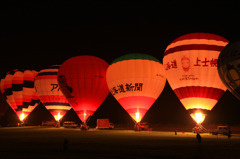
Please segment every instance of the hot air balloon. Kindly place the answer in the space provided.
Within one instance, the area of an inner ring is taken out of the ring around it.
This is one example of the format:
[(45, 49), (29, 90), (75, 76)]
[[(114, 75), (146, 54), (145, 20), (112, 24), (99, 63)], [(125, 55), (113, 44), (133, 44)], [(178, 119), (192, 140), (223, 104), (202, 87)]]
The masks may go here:
[(1, 120), (7, 111), (9, 106), (8, 105), (6, 102), (5, 98), (2, 94), (1, 92), (0, 94), (0, 120)]
[(23, 70), (14, 70), (9, 72), (8, 72), (5, 78), (1, 80), (1, 90), (2, 94), (6, 97), (7, 102), (16, 113), (18, 116), (21, 122), (23, 123), (24, 119), (33, 111), (38, 104), (39, 101), (34, 88), (34, 79), (37, 74), (37, 71)]
[[(1, 118), (2, 117), (3, 117), (8, 107), (8, 104), (6, 102), (6, 98), (4, 88), (4, 79), (1, 79), (0, 86), (0, 92), (1, 90), (0, 97), (0, 120)], [(5, 103), (7, 104), (4, 104)]]
[(53, 65), (49, 67), (40, 71), (37, 75), (35, 79), (35, 88), (38, 96), (41, 101), (53, 116), (58, 123), (59, 124), (60, 119), (65, 115), (67, 111), (71, 109), (71, 105), (70, 105), (65, 97), (61, 91), (57, 80), (57, 75), (60, 65)]
[(224, 47), (219, 56), (218, 61), (218, 72), (221, 79), (230, 92), (237, 98), (240, 100), (240, 41), (232, 43), (231, 43)]
[(182, 36), (176, 39), (168, 45), (164, 53), (163, 63), (165, 68), (166, 72), (167, 79), (171, 87), (183, 105), (189, 112), (192, 118), (196, 121), (197, 125), (201, 125), (209, 111), (213, 110), (212, 109), (226, 90), (226, 88), (222, 82), (218, 74), (217, 67), (217, 63), (218, 57), (220, 53), (224, 46), (228, 44), (228, 40), (220, 36), (214, 34), (206, 33), (191, 33)]
[(111, 93), (122, 106), (134, 120), (138, 124), (144, 116), (148, 110), (160, 95), (165, 85), (166, 80), (165, 75), (165, 71), (163, 65), (155, 57), (145, 54), (135, 53), (127, 54), (116, 59), (112, 62), (107, 71), (107, 82)]
[(83, 55), (79, 56), (73, 57), (64, 62), (59, 69), (58, 74), (58, 81), (60, 88), (67, 99), (83, 123), (83, 128), (87, 128), (86, 124), (89, 118), (98, 108), (107, 96), (109, 92), (106, 81), (106, 71), (108, 67), (108, 63), (103, 60), (99, 58), (94, 56)]

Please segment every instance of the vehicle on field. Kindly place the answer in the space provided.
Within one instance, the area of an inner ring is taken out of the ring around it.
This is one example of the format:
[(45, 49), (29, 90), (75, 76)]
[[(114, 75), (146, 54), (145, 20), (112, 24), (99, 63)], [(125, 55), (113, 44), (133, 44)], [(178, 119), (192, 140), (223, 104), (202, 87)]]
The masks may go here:
[(21, 123), (11, 122), (12, 123), (8, 123), (7, 126), (8, 127), (17, 127), (21, 126)]
[(217, 129), (216, 129), (212, 132), (210, 132), (214, 135), (222, 134), (223, 135), (231, 135), (232, 132), (231, 131), (230, 126), (218, 126)]
[(97, 124), (96, 129), (113, 129), (114, 128), (114, 124), (109, 122), (109, 119), (97, 119)]
[(72, 121), (66, 121), (63, 123), (63, 127), (66, 128), (77, 128), (78, 126), (78, 124)]
[(55, 127), (57, 123), (55, 120), (51, 120), (53, 121), (44, 121), (42, 122), (42, 126), (51, 126)]

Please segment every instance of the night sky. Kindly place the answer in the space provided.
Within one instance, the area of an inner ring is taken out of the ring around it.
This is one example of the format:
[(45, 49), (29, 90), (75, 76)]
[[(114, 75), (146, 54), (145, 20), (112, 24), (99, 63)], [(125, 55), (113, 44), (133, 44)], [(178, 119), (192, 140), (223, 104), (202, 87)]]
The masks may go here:
[[(12, 1), (0, 4), (0, 14), (1, 18), (0, 33), (0, 77), (3, 78), (8, 71), (18, 68), (40, 70), (50, 65), (57, 64), (61, 64), (66, 60), (72, 57), (80, 55), (93, 55), (101, 58), (110, 63), (116, 58), (128, 53), (145, 53), (153, 56), (162, 61), (164, 51), (169, 43), (179, 36), (190, 33), (197, 32), (204, 32), (217, 34), (226, 38), (231, 42), (240, 40), (239, 17), (238, 18), (240, 8), (239, 1), (234, 3), (221, 1), (217, 2), (202, 1), (198, 3), (186, 1), (171, 1), (159, 3), (150, 0), (138, 2), (124, 0), (104, 1), (78, 1), (78, 3), (68, 2), (60, 2), (48, 1), (44, 2), (28, 1), (24, 2)], [(178, 125), (192, 124), (193, 122), (191, 118), (167, 83), (161, 95), (142, 120), (151, 123), (155, 123), (161, 125)], [(240, 120), (239, 116), (240, 108), (240, 103), (228, 90), (219, 101), (205, 120), (204, 124), (219, 124), (240, 125)], [(115, 123), (131, 124), (133, 122), (130, 117), (121, 107), (115, 99), (109, 93), (109, 95), (91, 119), (89, 123), (94, 123), (96, 118), (107, 117)], [(41, 104), (29, 117), (29, 122), (37, 122), (36, 117), (40, 120), (50, 119), (52, 117)], [(4, 117), (5, 122), (12, 113), (10, 108)], [(71, 119), (69, 112), (64, 118)], [(75, 115), (72, 111), (75, 120), (77, 120)]]

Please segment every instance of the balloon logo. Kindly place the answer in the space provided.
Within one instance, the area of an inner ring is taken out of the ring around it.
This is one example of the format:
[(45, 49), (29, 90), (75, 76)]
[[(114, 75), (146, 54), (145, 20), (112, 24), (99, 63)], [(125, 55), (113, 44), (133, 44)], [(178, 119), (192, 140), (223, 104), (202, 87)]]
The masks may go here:
[(192, 118), (200, 125), (204, 120), (206, 115), (215, 105), (226, 90), (226, 88), (222, 82), (218, 74), (217, 67), (217, 63), (218, 57), (220, 53), (224, 46), (228, 44), (228, 40), (220, 36), (212, 34), (206, 33), (191, 33), (180, 37), (171, 42), (166, 49), (164, 55), (163, 62), (166, 73), (167, 79), (171, 87), (183, 105), (189, 112)]
[(73, 57), (64, 62), (59, 69), (58, 74), (58, 82), (61, 90), (83, 123), (85, 123), (89, 117), (93, 114), (105, 99), (109, 93), (106, 81), (106, 72), (108, 67), (108, 63), (101, 59), (97, 57), (93, 56), (82, 55), (82, 56)]
[(107, 71), (107, 82), (111, 93), (122, 106), (137, 123), (141, 121), (145, 114), (159, 96), (164, 88), (166, 80), (165, 75), (165, 71), (163, 65), (155, 58), (149, 55), (145, 54), (139, 54), (128, 54), (115, 59), (109, 67)]
[(228, 44), (221, 52), (219, 56), (218, 63), (218, 69), (219, 75), (221, 79), (230, 92), (237, 98), (240, 100), (240, 56), (239, 58), (240, 50), (240, 41), (237, 42)]
[(182, 67), (185, 72), (188, 72), (190, 68), (190, 59), (188, 57), (184, 56), (181, 58), (181, 61)]
[(16, 113), (18, 116), (21, 122), (32, 112), (38, 104), (39, 101), (36, 93), (34, 87), (34, 79), (37, 74), (37, 72), (35, 71), (25, 70), (13, 70), (15, 71), (8, 72), (5, 78), (1, 80), (1, 91), (4, 96), (5, 94), (6, 100), (7, 102)]
[(67, 111), (71, 109), (71, 105), (70, 105), (60, 89), (57, 79), (57, 75), (60, 65), (53, 65), (48, 68), (41, 70), (37, 75), (35, 79), (35, 88), (38, 96), (41, 101), (45, 106), (48, 111), (52, 114), (56, 121), (60, 121), (60, 120), (67, 112)]

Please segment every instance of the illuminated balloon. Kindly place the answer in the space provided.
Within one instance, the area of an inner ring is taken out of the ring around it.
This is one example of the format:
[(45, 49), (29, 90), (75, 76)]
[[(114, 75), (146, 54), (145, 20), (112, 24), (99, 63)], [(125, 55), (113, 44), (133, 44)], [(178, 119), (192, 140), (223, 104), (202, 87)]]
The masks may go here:
[(164, 55), (163, 62), (166, 72), (167, 79), (171, 87), (183, 105), (189, 112), (192, 118), (200, 125), (204, 120), (206, 115), (215, 105), (226, 90), (226, 88), (222, 82), (218, 74), (217, 67), (217, 63), (218, 57), (220, 53), (224, 46), (228, 44), (228, 40), (220, 36), (212, 34), (206, 33), (190, 33), (192, 34), (187, 34), (180, 37), (171, 42), (166, 49)]
[(52, 114), (56, 121), (58, 121), (65, 115), (67, 111), (71, 109), (71, 107), (67, 100), (61, 91), (59, 86), (58, 85), (57, 76), (58, 70), (60, 66), (58, 65), (53, 65), (48, 68), (41, 70), (37, 75), (35, 79), (35, 88), (38, 96), (41, 101), (45, 106), (48, 111)]
[(93, 56), (82, 55), (82, 56), (73, 57), (64, 62), (59, 69), (58, 74), (58, 81), (60, 88), (67, 99), (81, 120), (85, 123), (89, 116), (93, 115), (93, 114), (101, 104), (107, 96), (109, 92), (106, 81), (106, 71), (108, 67), (108, 63), (101, 59), (97, 57)]
[(0, 121), (1, 119), (5, 114), (8, 108), (9, 107), (7, 103), (6, 104), (5, 95), (4, 97), (2, 93), (0, 93)]
[(37, 106), (39, 101), (34, 88), (34, 79), (37, 74), (37, 72), (36, 71), (24, 70), (13, 70), (15, 71), (8, 72), (5, 78), (1, 80), (1, 92), (5, 95), (6, 99), (7, 102), (16, 113), (21, 121), (23, 121), (32, 111)]
[(141, 54), (136, 53), (132, 54), (128, 54), (115, 59), (109, 67), (107, 71), (107, 82), (111, 93), (122, 106), (137, 123), (141, 121), (145, 114), (152, 105), (160, 95), (165, 85), (166, 80), (165, 75), (165, 71), (163, 65), (155, 58), (151, 56), (146, 54)]
[(230, 92), (236, 97), (240, 100), (240, 41), (237, 42), (229, 44), (225, 47), (224, 47), (219, 56), (218, 63), (218, 71), (221, 79)]

